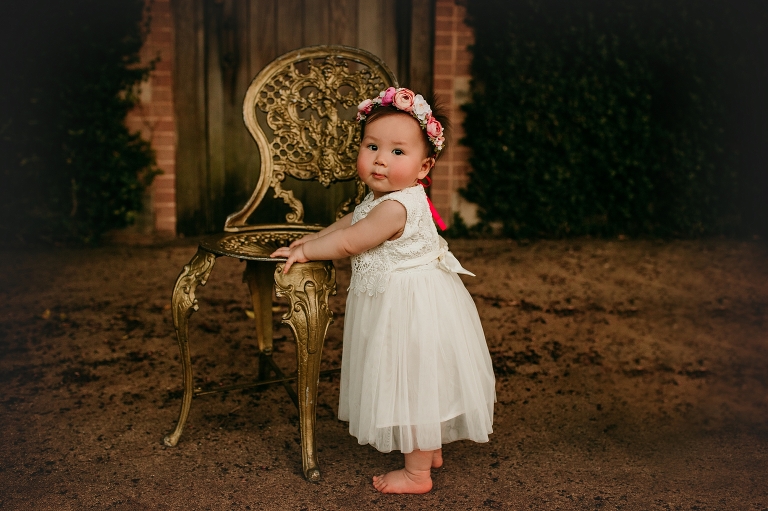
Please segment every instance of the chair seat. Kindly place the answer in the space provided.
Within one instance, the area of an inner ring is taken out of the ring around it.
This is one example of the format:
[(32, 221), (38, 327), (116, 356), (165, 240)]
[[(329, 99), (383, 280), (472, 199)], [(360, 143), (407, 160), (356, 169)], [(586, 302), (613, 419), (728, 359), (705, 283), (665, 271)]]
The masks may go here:
[(307, 225), (276, 224), (272, 225), (262, 225), (249, 227), (238, 232), (231, 232), (219, 234), (204, 238), (200, 243), (200, 247), (207, 251), (220, 256), (226, 256), (246, 260), (273, 262), (283, 261), (284, 259), (270, 258), (270, 254), (281, 247), (287, 246), (294, 241), (308, 234), (321, 230), (323, 227), (319, 225)]

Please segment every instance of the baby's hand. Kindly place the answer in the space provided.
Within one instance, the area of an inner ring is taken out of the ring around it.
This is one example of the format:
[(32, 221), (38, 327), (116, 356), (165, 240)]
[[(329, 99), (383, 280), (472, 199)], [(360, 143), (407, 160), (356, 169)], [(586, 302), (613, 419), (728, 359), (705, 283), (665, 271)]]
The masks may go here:
[(314, 233), (305, 236), (292, 242), (288, 247), (293, 248), (301, 245), (313, 239), (317, 239), (317, 235)]
[(299, 245), (295, 247), (281, 247), (270, 255), (270, 257), (283, 257), (287, 258), (283, 271), (284, 274), (287, 273), (294, 262), (304, 263), (309, 261), (304, 254), (303, 245)]
[(291, 248), (289, 247), (281, 247), (268, 256), (273, 258), (278, 257), (288, 258), (290, 255)]

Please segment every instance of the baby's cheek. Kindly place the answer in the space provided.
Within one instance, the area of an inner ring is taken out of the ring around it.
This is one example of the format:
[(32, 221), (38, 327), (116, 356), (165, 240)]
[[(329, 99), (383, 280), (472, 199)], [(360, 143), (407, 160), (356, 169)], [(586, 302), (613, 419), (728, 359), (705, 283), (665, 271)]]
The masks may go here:
[(357, 168), (358, 175), (362, 177), (362, 172), (364, 171), (365, 167), (365, 160), (361, 153), (359, 154), (356, 161), (356, 170)]

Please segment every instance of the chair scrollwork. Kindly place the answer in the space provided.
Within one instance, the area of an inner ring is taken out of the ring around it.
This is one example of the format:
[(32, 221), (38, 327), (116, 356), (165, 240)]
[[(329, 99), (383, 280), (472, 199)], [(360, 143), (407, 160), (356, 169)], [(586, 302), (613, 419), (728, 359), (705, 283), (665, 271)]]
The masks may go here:
[[(299, 180), (314, 180), (327, 187), (336, 182), (356, 179), (356, 159), (359, 142), (359, 131), (355, 118), (357, 105), (364, 99), (369, 98), (396, 82), (390, 70), (376, 57), (364, 51), (340, 46), (320, 46), (295, 51), (280, 57), (265, 68), (253, 81), (246, 94), (244, 109), (245, 124), (258, 145), (261, 156), (261, 173), (252, 197), (243, 209), (228, 218), (224, 227), (228, 231), (238, 231), (245, 227), (247, 219), (263, 198), (268, 188), (273, 188), (276, 197), (281, 199), (291, 208), (285, 220), (290, 224), (303, 223), (304, 206), (284, 184), (287, 175)], [(365, 187), (358, 184), (356, 197), (344, 201), (337, 210), (339, 216), (348, 212), (354, 203), (362, 199)], [(266, 130), (259, 121), (260, 114), (266, 120)]]

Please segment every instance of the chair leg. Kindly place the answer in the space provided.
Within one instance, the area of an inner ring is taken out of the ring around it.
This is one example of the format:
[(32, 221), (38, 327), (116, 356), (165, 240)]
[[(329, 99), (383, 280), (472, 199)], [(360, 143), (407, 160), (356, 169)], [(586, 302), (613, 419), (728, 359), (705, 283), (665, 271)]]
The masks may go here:
[(269, 378), (272, 367), (267, 358), (272, 356), (273, 346), (272, 301), (272, 295), (274, 287), (274, 263), (269, 263), (253, 261), (248, 261), (243, 276), (243, 280), (248, 286), (253, 308), (257, 339), (259, 350), (259, 379), (264, 380)]
[(190, 410), (193, 393), (193, 382), (191, 361), (188, 342), (188, 318), (199, 308), (195, 293), (197, 286), (206, 284), (215, 262), (216, 255), (201, 248), (200, 247), (189, 263), (185, 265), (176, 282), (172, 297), (172, 308), (173, 320), (180, 351), (180, 356), (182, 367), (183, 390), (182, 405), (176, 427), (173, 433), (164, 437), (163, 443), (167, 446), (172, 447), (176, 445), (181, 435)]
[(283, 323), (288, 324), (293, 332), (297, 343), (297, 365), (298, 369), (297, 388), (299, 396), (299, 412), (303, 470), (306, 479), (312, 482), (317, 482), (321, 476), (317, 460), (315, 434), (317, 395), (321, 354), (325, 336), (333, 315), (328, 305), (328, 296), (335, 293), (335, 270), (331, 261), (315, 261), (306, 263), (295, 263), (287, 274), (282, 274), (284, 264), (278, 264), (274, 274), (277, 296), (286, 297), (291, 301), (289, 309), (282, 319)]

